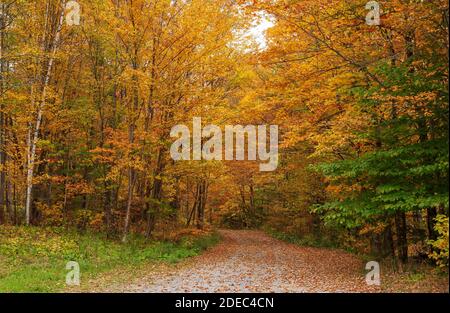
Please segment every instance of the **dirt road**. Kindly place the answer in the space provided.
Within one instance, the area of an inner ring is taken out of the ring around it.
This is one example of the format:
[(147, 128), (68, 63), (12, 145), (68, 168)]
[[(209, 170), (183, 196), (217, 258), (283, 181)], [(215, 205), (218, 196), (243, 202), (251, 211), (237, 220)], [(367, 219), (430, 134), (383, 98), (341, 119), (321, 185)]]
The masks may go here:
[(300, 247), (274, 239), (261, 232), (255, 231), (243, 231), (225, 230), (220, 232), (224, 239), (220, 244), (201, 255), (192, 259), (188, 263), (173, 270), (152, 274), (115, 291), (126, 292), (142, 292), (146, 293), (167, 292), (209, 293), (218, 292), (293, 292), (297, 293), (308, 292), (367, 292), (377, 290), (372, 287), (368, 287), (365, 282), (364, 264), (356, 256), (337, 250)]

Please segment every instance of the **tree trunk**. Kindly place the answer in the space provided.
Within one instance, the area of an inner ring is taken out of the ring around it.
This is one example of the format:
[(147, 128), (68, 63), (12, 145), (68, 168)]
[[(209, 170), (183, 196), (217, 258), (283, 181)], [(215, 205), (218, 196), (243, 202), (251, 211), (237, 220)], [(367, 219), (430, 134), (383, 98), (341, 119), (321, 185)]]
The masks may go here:
[(190, 226), (191, 222), (194, 218), (197, 211), (198, 202), (199, 198), (199, 194), (200, 190), (199, 191), (199, 186), (197, 183), (196, 190), (196, 194), (194, 200), (193, 206), (191, 212), (190, 211), (189, 217), (187, 221), (187, 226)]
[(0, 225), (6, 222), (4, 210), (5, 206), (6, 180), (5, 170), (6, 164), (6, 152), (5, 141), (6, 127), (5, 122), (6, 120), (4, 111), (5, 105), (3, 100), (5, 79), (4, 75), (5, 73), (5, 62), (3, 57), (5, 49), (5, 17), (9, 14), (5, 10), (5, 4), (2, 2), (0, 5), (1, 14), (0, 17), (0, 98), (1, 96), (0, 103)]
[(207, 181), (203, 178), (199, 184), (199, 190), (198, 195), (199, 199), (197, 209), (197, 227), (198, 229), (202, 229), (204, 228), (205, 216), (205, 210), (207, 198)]
[(406, 216), (405, 212), (397, 212), (395, 218), (397, 234), (397, 241), (398, 255), (400, 260), (403, 264), (407, 263), (408, 259), (408, 254), (407, 233)]
[(130, 166), (128, 170), (128, 175), (129, 179), (128, 184), (128, 190), (127, 203), (125, 221), (122, 242), (126, 242), (127, 241), (127, 237), (129, 230), (130, 219), (132, 202), (133, 193), (134, 185), (134, 172), (131, 166)]
[(164, 168), (163, 159), (163, 155), (164, 151), (161, 147), (158, 152), (157, 163), (154, 175), (154, 180), (150, 195), (150, 201), (147, 201), (146, 205), (147, 207), (147, 222), (146, 237), (149, 238), (154, 230), (159, 212), (159, 203), (161, 199), (162, 187), (163, 182), (160, 176), (162, 173)]
[[(52, 45), (52, 50), (50, 58), (48, 62), (46, 71), (43, 79), (43, 83), (40, 102), (39, 102), (37, 110), (37, 117), (35, 121), (34, 128), (29, 130), (28, 143), (28, 159), (27, 166), (26, 189), (25, 212), (26, 210), (26, 224), (30, 226), (31, 220), (31, 207), (34, 172), (34, 168), (36, 157), (36, 148), (39, 138), (39, 134), (46, 102), (47, 93), (47, 89), (50, 79), (57, 50), (58, 44), (60, 40), (61, 31), (64, 19), (65, 5), (65, 1), (61, 1), (62, 7), (61, 13)], [(43, 52), (46, 53), (45, 42), (44, 40), (43, 47)]]
[[(129, 229), (131, 210), (132, 203), (133, 199), (134, 184), (135, 180), (135, 172), (131, 164), (128, 169), (128, 188), (127, 203), (125, 220), (124, 231), (122, 241), (126, 242)], [(132, 119), (131, 123), (129, 127), (129, 138), (130, 150), (134, 142), (135, 136), (134, 131), (135, 133), (135, 119), (133, 115), (131, 118)], [(135, 94), (134, 103), (134, 112), (137, 112), (137, 108), (138, 102), (137, 95)], [(137, 92), (137, 89), (135, 89), (135, 93)]]
[(428, 208), (427, 211), (427, 222), (428, 236), (430, 240), (436, 240), (437, 238), (437, 234), (435, 228), (435, 219), (437, 216), (437, 212), (436, 208)]
[(199, 229), (203, 229), (204, 223), (204, 206), (205, 208), (204, 201), (205, 185), (204, 181), (201, 181), (199, 184), (199, 195), (198, 193), (199, 199), (199, 203), (197, 207), (198, 211), (197, 212), (197, 228)]

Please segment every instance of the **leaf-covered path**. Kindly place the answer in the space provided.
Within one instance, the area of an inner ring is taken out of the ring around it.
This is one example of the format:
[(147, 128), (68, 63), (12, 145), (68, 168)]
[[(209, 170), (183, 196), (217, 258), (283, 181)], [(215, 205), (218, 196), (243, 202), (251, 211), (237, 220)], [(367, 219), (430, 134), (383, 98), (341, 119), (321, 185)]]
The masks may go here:
[(262, 232), (254, 231), (246, 231), (224, 230), (220, 232), (224, 240), (220, 244), (201, 255), (192, 259), (186, 264), (174, 270), (167, 270), (144, 277), (133, 283), (113, 291), (130, 292), (145, 292), (149, 293), (158, 292), (257, 292), (369, 292), (375, 290), (366, 285), (364, 275), (364, 266), (358, 258), (342, 251), (316, 248), (300, 247), (271, 238)]

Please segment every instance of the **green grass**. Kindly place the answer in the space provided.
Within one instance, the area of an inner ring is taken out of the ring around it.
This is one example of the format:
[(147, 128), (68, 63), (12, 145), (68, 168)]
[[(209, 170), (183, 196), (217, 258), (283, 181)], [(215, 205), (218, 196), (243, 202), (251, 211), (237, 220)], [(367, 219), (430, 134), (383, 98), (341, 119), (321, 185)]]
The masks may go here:
[(423, 281), (425, 278), (425, 274), (421, 273), (411, 273), (410, 275), (409, 273), (408, 280), (411, 282), (416, 282)]
[(62, 290), (65, 286), (65, 278), (68, 271), (65, 267), (68, 261), (79, 262), (82, 281), (121, 266), (134, 266), (148, 262), (160, 262), (173, 263), (197, 255), (219, 241), (219, 236), (215, 234), (195, 238), (187, 237), (176, 243), (172, 242), (150, 242), (144, 238), (137, 236), (131, 237), (126, 245), (116, 241), (106, 240), (103, 234), (82, 234), (57, 228), (12, 227), (0, 226), (0, 292), (56, 292)]

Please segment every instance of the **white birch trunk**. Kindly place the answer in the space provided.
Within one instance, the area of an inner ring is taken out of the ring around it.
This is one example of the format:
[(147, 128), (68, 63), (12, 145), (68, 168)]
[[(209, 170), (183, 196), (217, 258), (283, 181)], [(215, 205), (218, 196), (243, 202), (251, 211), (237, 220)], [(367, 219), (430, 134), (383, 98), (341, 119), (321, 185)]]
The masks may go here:
[(29, 130), (28, 148), (27, 175), (26, 184), (26, 201), (25, 205), (26, 217), (26, 225), (30, 225), (31, 219), (31, 204), (33, 184), (34, 174), (34, 168), (36, 157), (36, 148), (39, 137), (39, 133), (42, 121), (42, 119), (46, 103), (47, 90), (56, 54), (64, 19), (65, 7), (65, 1), (62, 1), (62, 10), (53, 42), (52, 52), (48, 63), (46, 73), (44, 79), (41, 98), (37, 110), (37, 115), (34, 128)]

